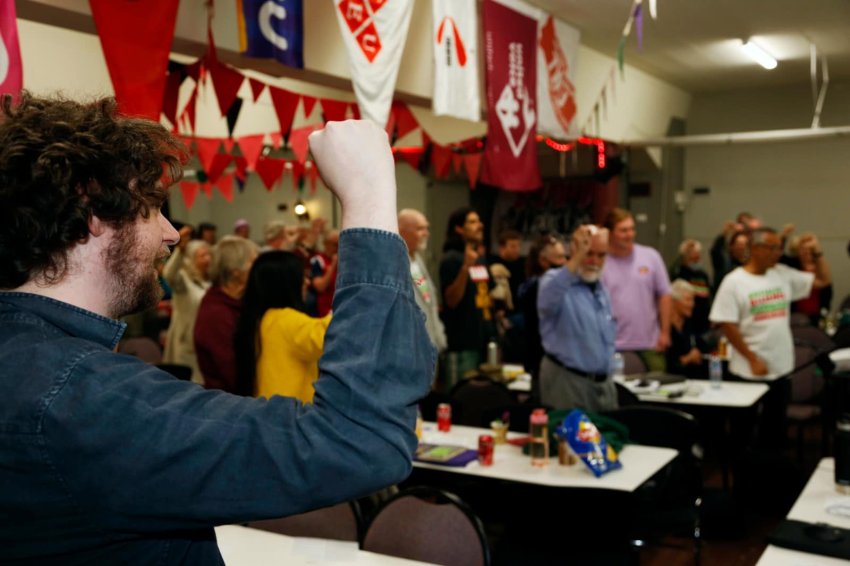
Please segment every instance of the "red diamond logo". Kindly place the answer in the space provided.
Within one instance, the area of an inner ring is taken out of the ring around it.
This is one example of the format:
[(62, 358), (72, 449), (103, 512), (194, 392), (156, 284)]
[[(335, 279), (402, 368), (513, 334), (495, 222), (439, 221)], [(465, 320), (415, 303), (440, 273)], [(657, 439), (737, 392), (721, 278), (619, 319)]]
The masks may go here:
[(381, 49), (381, 41), (373, 20), (374, 14), (390, 0), (341, 0), (338, 4), (339, 9), (358, 45), (371, 64)]

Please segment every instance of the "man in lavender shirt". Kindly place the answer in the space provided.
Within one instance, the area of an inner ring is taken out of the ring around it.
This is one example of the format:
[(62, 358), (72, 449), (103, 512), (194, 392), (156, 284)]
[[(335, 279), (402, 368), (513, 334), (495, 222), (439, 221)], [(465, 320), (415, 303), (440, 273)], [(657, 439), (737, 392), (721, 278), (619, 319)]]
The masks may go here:
[(666, 371), (664, 352), (670, 345), (670, 320), (671, 306), (670, 285), (665, 265), (660, 255), (655, 249), (635, 243), (635, 221), (630, 211), (615, 207), (606, 217), (604, 226), (610, 230), (609, 254), (602, 273), (603, 284), (610, 294), (617, 329), (616, 346), (617, 351), (634, 351), (638, 353), (651, 371)]

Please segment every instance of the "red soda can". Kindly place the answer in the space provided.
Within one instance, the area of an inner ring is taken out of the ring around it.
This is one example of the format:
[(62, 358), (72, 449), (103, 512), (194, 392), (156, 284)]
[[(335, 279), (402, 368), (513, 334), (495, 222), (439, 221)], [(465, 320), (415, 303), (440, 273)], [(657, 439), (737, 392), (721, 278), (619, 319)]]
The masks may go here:
[(451, 406), (447, 403), (440, 403), (437, 408), (437, 421), (438, 431), (445, 432), (449, 432), (451, 427)]
[(493, 436), (486, 434), (479, 435), (478, 444), (478, 460), (481, 466), (489, 466), (493, 464), (494, 448), (494, 440)]

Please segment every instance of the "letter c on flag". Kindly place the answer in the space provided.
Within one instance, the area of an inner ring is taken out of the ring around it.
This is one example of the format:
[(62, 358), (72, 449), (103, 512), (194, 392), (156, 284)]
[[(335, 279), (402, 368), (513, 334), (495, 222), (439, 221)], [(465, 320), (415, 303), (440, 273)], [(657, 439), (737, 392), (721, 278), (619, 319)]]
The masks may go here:
[(281, 50), (288, 50), (288, 42), (286, 38), (277, 34), (271, 23), (271, 18), (285, 19), (287, 14), (284, 7), (270, 0), (263, 4), (258, 14), (258, 21), (261, 32), (265, 38), (277, 48)]

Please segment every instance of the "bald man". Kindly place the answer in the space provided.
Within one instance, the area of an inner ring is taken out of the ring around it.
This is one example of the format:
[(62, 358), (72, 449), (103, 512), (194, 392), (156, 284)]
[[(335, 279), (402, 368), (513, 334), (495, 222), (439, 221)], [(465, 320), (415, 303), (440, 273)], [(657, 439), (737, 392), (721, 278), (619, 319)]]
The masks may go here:
[(416, 302), (425, 314), (426, 318), (426, 330), (432, 342), (441, 354), (446, 349), (447, 344), (444, 326), (439, 316), (438, 293), (433, 283), (424, 261), (420, 254), (426, 250), (429, 236), (429, 223), (426, 217), (420, 212), (414, 209), (403, 209), (398, 214), (399, 233), (407, 245), (410, 262), (410, 268)]

